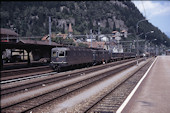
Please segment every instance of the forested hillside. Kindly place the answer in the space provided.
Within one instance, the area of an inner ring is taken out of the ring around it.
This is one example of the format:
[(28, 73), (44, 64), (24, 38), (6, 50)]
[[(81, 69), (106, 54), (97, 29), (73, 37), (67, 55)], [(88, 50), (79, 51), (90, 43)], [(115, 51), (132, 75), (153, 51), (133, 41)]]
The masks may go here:
[[(52, 32), (60, 33), (67, 33), (68, 28), (68, 24), (71, 23), (73, 28), (74, 34), (84, 34), (89, 33), (90, 29), (92, 29), (94, 33), (97, 32), (98, 27), (100, 22), (101, 29), (101, 33), (110, 33), (114, 30), (126, 30), (130, 33), (134, 33), (136, 30), (136, 24), (139, 20), (144, 19), (143, 15), (139, 11), (132, 2), (122, 1), (123, 2), (115, 1), (82, 1), (78, 2), (72, 1), (64, 1), (59, 2), (52, 1), (48, 2), (42, 1), (44, 2), (20, 2), (1, 2), (0, 14), (1, 24), (1, 28), (7, 28), (14, 29), (22, 36), (42, 36), (48, 34), (48, 16), (52, 16)], [(152, 39), (157, 38), (156, 42), (159, 46), (162, 42), (162, 44), (166, 41), (165, 45), (170, 47), (170, 39), (156, 27), (147, 21), (140, 23), (139, 28), (139, 33), (145, 33), (152, 30), (155, 32), (152, 34), (148, 34), (149, 40), (154, 40)]]

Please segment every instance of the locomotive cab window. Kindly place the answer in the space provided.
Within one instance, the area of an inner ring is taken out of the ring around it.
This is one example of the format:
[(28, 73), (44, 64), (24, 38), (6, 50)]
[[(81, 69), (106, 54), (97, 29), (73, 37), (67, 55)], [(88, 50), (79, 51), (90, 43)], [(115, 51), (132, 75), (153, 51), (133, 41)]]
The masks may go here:
[(55, 51), (53, 51), (52, 54), (53, 57), (57, 57), (57, 52)]
[(64, 57), (65, 56), (65, 52), (63, 51), (59, 51), (59, 57)]

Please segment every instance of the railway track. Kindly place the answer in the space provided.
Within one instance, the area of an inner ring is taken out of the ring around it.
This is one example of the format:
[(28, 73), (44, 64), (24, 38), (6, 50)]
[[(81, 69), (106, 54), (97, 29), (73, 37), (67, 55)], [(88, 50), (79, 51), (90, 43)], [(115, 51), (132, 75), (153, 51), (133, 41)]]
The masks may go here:
[(27, 68), (17, 69), (9, 70), (1, 71), (1, 81), (6, 80), (17, 78), (30, 76), (32, 72), (32, 74), (35, 73), (33, 74), (40, 72), (38, 73), (52, 72), (52, 69), (48, 66), (40, 66), (38, 67), (33, 67)]
[[(48, 72), (52, 72), (53, 70), (48, 66), (36, 66), (38, 67), (33, 67), (25, 68), (17, 69), (7, 70), (1, 71), (1, 81), (3, 81), (14, 79), (26, 77), (31, 76), (33, 76), (37, 74), (43, 74)], [(10, 83), (8, 82), (2, 82), (5, 83)], [(132, 60), (135, 58), (131, 59)], [(11, 80), (13, 81), (15, 80)]]
[[(1, 107), (2, 112), (27, 112), (33, 109), (48, 103), (52, 101), (69, 95), (76, 92), (80, 92), (82, 89), (90, 87), (95, 84), (105, 79), (106, 79), (112, 75), (132, 66), (136, 64), (135, 60), (124, 64), (120, 64), (120, 65), (113, 68), (113, 67), (108, 68), (108, 70), (106, 71), (100, 70), (100, 74), (95, 73), (97, 74), (95, 75), (94, 73), (90, 75), (90, 73), (88, 78), (87, 74), (84, 78), (78, 80), (78, 79), (73, 82), (74, 83), (68, 84), (66, 85), (54, 90), (55, 89), (51, 89), (52, 90), (45, 93), (38, 95), (33, 95), (35, 96), (30, 98), (19, 102), (13, 103), (9, 105), (2, 105)], [(49, 86), (48, 89), (50, 89), (51, 88)], [(142, 61), (143, 59), (139, 60)]]
[(142, 67), (138, 69), (138, 71), (133, 73), (129, 78), (124, 80), (124, 81), (120, 83), (116, 86), (111, 89), (106, 91), (102, 94), (93, 100), (92, 100), (85, 106), (81, 108), (81, 112), (108, 112), (106, 113), (110, 112), (115, 113), (120, 106), (136, 85), (138, 82), (142, 77), (149, 67), (153, 61), (154, 60), (150, 60), (147, 64), (143, 65)]
[[(66, 80), (71, 79), (84, 74), (84, 75), (95, 71), (107, 68), (113, 66), (124, 63), (134, 60), (132, 59), (128, 60), (120, 61), (108, 64), (101, 66), (103, 65), (92, 67), (93, 68), (83, 70), (79, 72), (75, 72), (67, 74), (66, 74), (59, 76), (52, 76), (48, 78), (44, 78), (46, 79), (31, 82), (17, 85), (15, 85), (17, 86), (13, 85), (10, 87), (4, 87), (6, 88), (1, 87), (1, 96), (7, 95), (9, 94), (18, 92), (19, 93), (25, 92), (25, 89), (30, 90), (34, 88), (34, 89), (40, 87), (45, 84), (46, 85), (54, 84), (54, 83)], [(9, 81), (2, 81), (5, 83), (9, 83), (11, 81), (7, 82)], [(25, 78), (21, 78), (24, 80), (28, 78), (23, 79)], [(53, 73), (51, 74), (55, 74), (57, 73)], [(41, 76), (40, 74), (39, 76)], [(29, 77), (28, 79), (30, 79)]]
[(19, 69), (23, 68), (36, 67), (41, 66), (48, 65), (48, 63), (45, 64), (39, 61), (31, 61), (31, 62), (28, 66), (28, 62), (24, 61), (20, 62), (10, 63), (4, 63), (3, 67), (3, 71), (8, 70)]

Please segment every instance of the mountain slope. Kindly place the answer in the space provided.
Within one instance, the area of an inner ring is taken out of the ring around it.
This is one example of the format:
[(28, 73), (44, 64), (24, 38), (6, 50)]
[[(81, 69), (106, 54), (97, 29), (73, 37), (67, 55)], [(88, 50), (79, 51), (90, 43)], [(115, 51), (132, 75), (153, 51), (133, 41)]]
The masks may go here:
[[(47, 2), (42, 2), (2, 2), (1, 5), (1, 27), (8, 28), (13, 28), (17, 29), (17, 32), (22, 36), (40, 36), (48, 34), (48, 16), (52, 16), (52, 32), (59, 32), (66, 33), (68, 28), (68, 24), (71, 23), (75, 34), (84, 34), (89, 33), (90, 29), (92, 29), (93, 33), (97, 33), (98, 27), (99, 27), (98, 23), (100, 23), (101, 31), (103, 33), (110, 33), (114, 30), (126, 30), (130, 33), (134, 33), (136, 29), (136, 24), (139, 20), (144, 19), (143, 15), (139, 11), (132, 2), (128, 2), (122, 1), (123, 2), (115, 1), (97, 1), (99, 2), (91, 1), (83, 1), (79, 2), (71, 1), (54, 2), (54, 1)], [(155, 33), (153, 34), (149, 34), (149, 40), (154, 40), (152, 39), (157, 38), (156, 44), (160, 45), (162, 43), (166, 41), (166, 46), (170, 46), (170, 39), (163, 33), (157, 28), (147, 21), (140, 23), (139, 28), (139, 33), (145, 33), (154, 29)]]

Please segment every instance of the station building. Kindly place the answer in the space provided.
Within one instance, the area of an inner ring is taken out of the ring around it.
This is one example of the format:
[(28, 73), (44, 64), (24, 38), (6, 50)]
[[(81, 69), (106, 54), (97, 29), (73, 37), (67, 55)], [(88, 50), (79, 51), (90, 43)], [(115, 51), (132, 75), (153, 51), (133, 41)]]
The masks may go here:
[(51, 49), (57, 46), (60, 46), (57, 43), (53, 42), (52, 42), (50, 46), (48, 41), (40, 41), (27, 39), (27, 40), (21, 38), (23, 37), (18, 37), (19, 35), (15, 32), (9, 29), (3, 28), (0, 29), (2, 31), (0, 32), (1, 38), (1, 52), (2, 58), (1, 63), (1, 67), (3, 67), (3, 64), (8, 62), (12, 62), (12, 61), (16, 62), (16, 59), (20, 58), (20, 61), (25, 61), (29, 64), (33, 62), (34, 61), (40, 61), (40, 62), (44, 60), (49, 61), (50, 59), (51, 53)]

